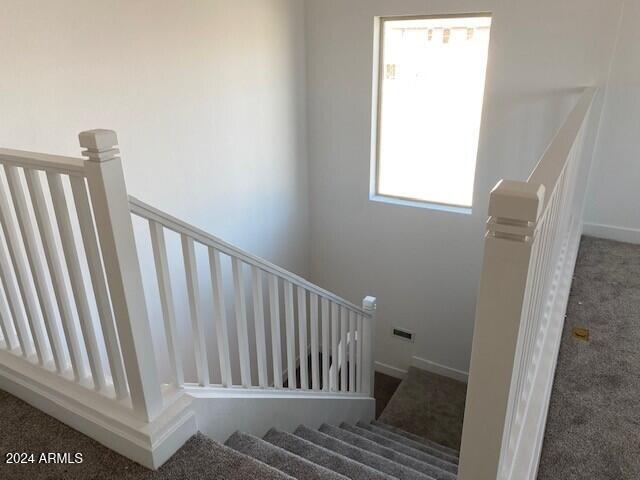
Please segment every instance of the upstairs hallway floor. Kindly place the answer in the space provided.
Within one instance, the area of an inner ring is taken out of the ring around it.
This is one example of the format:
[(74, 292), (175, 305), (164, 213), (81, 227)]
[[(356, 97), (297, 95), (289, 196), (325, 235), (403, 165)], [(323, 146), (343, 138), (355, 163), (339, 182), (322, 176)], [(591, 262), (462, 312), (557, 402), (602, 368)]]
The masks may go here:
[[(538, 476), (538, 480), (610, 479), (623, 480), (640, 479), (640, 246), (583, 236), (576, 266), (559, 355)], [(571, 334), (575, 327), (588, 328), (590, 335), (588, 341), (579, 340)]]

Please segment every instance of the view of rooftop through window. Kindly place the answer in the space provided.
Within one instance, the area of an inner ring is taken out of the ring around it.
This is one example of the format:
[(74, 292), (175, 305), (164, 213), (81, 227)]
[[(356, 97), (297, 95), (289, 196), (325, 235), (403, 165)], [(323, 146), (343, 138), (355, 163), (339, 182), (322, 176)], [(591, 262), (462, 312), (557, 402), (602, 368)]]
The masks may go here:
[(468, 15), (437, 18), (383, 18), (380, 22), (380, 61), (379, 70), (376, 184), (375, 195), (402, 199), (471, 208), (484, 88), (491, 20), (489, 16)]

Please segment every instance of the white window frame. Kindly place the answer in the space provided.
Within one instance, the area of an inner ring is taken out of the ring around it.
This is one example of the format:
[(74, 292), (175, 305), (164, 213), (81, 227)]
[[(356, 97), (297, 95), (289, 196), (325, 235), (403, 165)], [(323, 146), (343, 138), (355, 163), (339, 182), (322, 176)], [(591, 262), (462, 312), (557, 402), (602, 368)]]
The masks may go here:
[(379, 171), (381, 120), (381, 110), (383, 93), (382, 87), (384, 44), (384, 22), (390, 21), (459, 18), (482, 17), (492, 18), (491, 12), (477, 12), (475, 13), (416, 15), (388, 16), (379, 16), (374, 18), (374, 41), (372, 93), (372, 120), (369, 200), (373, 201), (396, 205), (413, 207), (471, 215), (473, 206), (463, 206), (378, 193), (379, 181)]

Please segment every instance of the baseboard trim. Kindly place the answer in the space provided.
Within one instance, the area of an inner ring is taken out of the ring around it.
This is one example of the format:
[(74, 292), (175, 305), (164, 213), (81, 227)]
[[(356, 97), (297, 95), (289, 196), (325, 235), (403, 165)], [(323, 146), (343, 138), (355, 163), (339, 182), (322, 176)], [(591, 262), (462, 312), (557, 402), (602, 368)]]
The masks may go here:
[(408, 372), (405, 370), (377, 361), (375, 361), (374, 364), (375, 371), (379, 372), (386, 375), (396, 378), (403, 379), (405, 378)]
[(196, 415), (191, 406), (192, 398), (187, 395), (181, 395), (173, 401), (157, 419), (150, 423), (146, 423), (135, 417), (125, 405), (111, 401), (95, 392), (61, 378), (52, 372), (46, 371), (9, 352), (0, 352), (0, 387), (29, 404), (122, 455), (150, 469), (157, 469), (197, 431)]
[(469, 374), (467, 372), (450, 367), (439, 364), (430, 360), (415, 356), (411, 358), (412, 366), (440, 375), (447, 377), (466, 383), (468, 383)]
[(587, 223), (583, 223), (583, 233), (584, 235), (607, 239), (623, 242), (636, 244), (640, 244), (640, 229), (627, 228), (603, 224)]

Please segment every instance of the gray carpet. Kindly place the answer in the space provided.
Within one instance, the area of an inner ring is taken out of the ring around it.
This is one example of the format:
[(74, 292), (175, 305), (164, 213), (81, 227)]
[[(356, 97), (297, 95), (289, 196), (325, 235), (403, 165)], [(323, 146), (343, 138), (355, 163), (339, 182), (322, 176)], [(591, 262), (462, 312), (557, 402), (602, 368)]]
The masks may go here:
[(421, 449), (417, 449), (410, 445), (391, 436), (394, 435), (383, 431), (373, 429), (377, 428), (359, 421), (355, 427), (349, 427), (343, 424), (342, 427), (347, 428), (354, 433), (359, 434), (379, 444), (387, 447), (415, 458), (421, 461), (429, 463), (439, 468), (452, 473), (457, 473), (457, 465), (426, 452)]
[(372, 425), (389, 431), (396, 434), (407, 438), (415, 442), (422, 443), (426, 445), (441, 451), (447, 454), (455, 457), (459, 457), (459, 451), (439, 444), (428, 439), (402, 430), (396, 427), (383, 423), (379, 421), (372, 421), (371, 423)]
[(317, 445), (328, 449), (338, 454), (401, 480), (433, 480), (424, 474), (369, 451), (357, 447), (326, 434), (309, 428), (304, 426), (300, 426), (295, 430), (294, 434)]
[(400, 384), (402, 380), (379, 372), (375, 372), (374, 389), (374, 396), (376, 403), (376, 408), (375, 419), (379, 418), (382, 413), (385, 409)]
[(455, 475), (432, 465), (418, 460), (412, 457), (383, 446), (345, 429), (330, 425), (325, 424), (320, 427), (321, 432), (334, 437), (345, 442), (383, 457), (422, 473), (424, 473), (437, 480), (455, 480)]
[[(157, 480), (180, 479), (207, 479), (244, 480), (259, 479), (284, 480), (293, 478), (285, 474), (222, 445), (200, 434), (193, 437), (158, 471), (151, 471), (103, 446), (95, 441), (34, 408), (0, 389), (0, 479), (25, 480), (53, 479), (76, 480), (86, 479)], [(74, 464), (5, 464), (6, 452), (27, 452), (37, 454), (42, 452), (83, 453), (83, 462)]]
[[(372, 423), (364, 427), (376, 434), (387, 437), (392, 440), (429, 454), (435, 457), (454, 464), (458, 464), (458, 455), (456, 454), (447, 453), (430, 442), (418, 441), (409, 438), (404, 435), (399, 434), (381, 427), (377, 424), (372, 422)], [(360, 422), (358, 425), (363, 426)]]
[(236, 432), (224, 443), (228, 446), (234, 449), (259, 460), (300, 480), (346, 480), (347, 477), (334, 472), (263, 440), (251, 435)]
[(379, 419), (382, 422), (459, 451), (460, 446), (466, 396), (466, 384), (452, 379), (411, 367), (406, 378), (402, 382), (395, 392)]
[(238, 432), (231, 436), (223, 446), (199, 433), (193, 437), (157, 471), (151, 471), (115, 453), (96, 442), (5, 392), (0, 391), (0, 452), (3, 460), (7, 452), (33, 452), (82, 453), (83, 462), (75, 464), (32, 464), (10, 465), (0, 462), (0, 479), (101, 479), (120, 478), (125, 480), (206, 479), (244, 480), (249, 479), (281, 480), (295, 478), (303, 480), (344, 480), (348, 478), (358, 480), (455, 480), (456, 465), (426, 452), (434, 452), (441, 457), (451, 457), (451, 452), (442, 447), (377, 422), (373, 425), (361, 423), (359, 427), (343, 424), (341, 428), (324, 424), (319, 432), (300, 425), (293, 434), (271, 429), (263, 439)]
[[(587, 237), (583, 237), (580, 247), (574, 281), (572, 286), (553, 388), (539, 471), (538, 480), (609, 479), (640, 479), (640, 246)], [(571, 337), (574, 326), (590, 328), (590, 342), (584, 342)]]
[(393, 477), (378, 471), (370, 467), (345, 457), (330, 450), (303, 439), (295, 435), (272, 429), (264, 436), (265, 440), (320, 465), (354, 480), (391, 480)]

